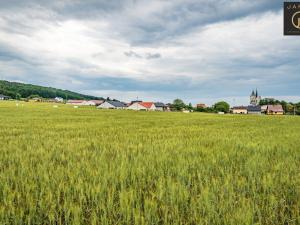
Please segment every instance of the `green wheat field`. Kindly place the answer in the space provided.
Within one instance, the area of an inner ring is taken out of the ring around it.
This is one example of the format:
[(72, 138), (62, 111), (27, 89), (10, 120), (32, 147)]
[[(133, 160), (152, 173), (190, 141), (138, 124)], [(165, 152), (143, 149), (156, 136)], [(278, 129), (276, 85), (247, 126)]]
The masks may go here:
[(67, 105), (59, 105), (55, 109), (52, 104), (38, 103), (19, 103), (18, 108), (15, 102), (0, 102), (0, 224), (98, 224), (102, 225), (133, 224), (178, 224), (237, 225), (250, 224), (300, 224), (300, 116), (276, 116), (222, 115), (195, 113), (139, 112), (115, 110), (99, 110), (89, 107), (76, 109)]

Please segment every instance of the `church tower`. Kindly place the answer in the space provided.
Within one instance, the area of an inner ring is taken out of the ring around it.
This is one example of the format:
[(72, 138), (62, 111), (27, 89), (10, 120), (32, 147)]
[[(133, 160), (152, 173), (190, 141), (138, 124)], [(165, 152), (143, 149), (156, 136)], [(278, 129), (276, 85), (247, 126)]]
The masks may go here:
[(258, 94), (257, 88), (255, 92), (254, 91), (253, 89), (252, 92), (250, 96), (250, 104), (253, 105), (258, 105), (261, 99), (261, 95), (260, 97)]

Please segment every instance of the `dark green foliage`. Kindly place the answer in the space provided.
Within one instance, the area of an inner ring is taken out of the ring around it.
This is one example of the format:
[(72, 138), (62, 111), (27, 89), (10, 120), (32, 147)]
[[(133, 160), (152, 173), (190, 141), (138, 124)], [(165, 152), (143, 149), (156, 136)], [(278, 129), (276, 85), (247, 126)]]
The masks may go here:
[(208, 107), (204, 108), (201, 107), (197, 108), (198, 107), (194, 108), (194, 111), (199, 112), (214, 113), (218, 112), (212, 107)]
[(223, 101), (219, 102), (217, 102), (214, 106), (213, 108), (217, 111), (220, 112), (228, 113), (230, 108), (230, 106), (227, 102)]
[(65, 99), (84, 99), (88, 100), (93, 99), (102, 99), (102, 98), (86, 95), (81, 94), (73, 92), (67, 90), (63, 90), (50, 87), (45, 87), (36, 85), (26, 84), (14, 82), (4, 81), (0, 80), (0, 94), (1, 94), (9, 96), (14, 99), (27, 98), (30, 96), (38, 96), (44, 98), (50, 98), (61, 97)]
[(179, 111), (185, 108), (186, 106), (184, 102), (182, 101), (184, 100), (179, 99), (175, 99), (173, 102), (172, 106), (172, 110), (175, 111)]

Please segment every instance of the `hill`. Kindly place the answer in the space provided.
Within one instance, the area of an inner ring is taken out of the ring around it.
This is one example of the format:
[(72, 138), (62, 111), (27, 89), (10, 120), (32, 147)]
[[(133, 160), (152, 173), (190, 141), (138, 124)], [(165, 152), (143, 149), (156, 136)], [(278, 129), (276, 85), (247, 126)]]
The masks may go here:
[(12, 98), (28, 98), (28, 97), (33, 95), (37, 95), (44, 98), (50, 98), (61, 97), (65, 99), (83, 99), (87, 100), (96, 99), (101, 99), (103, 98), (87, 95), (85, 95), (78, 93), (66, 90), (58, 89), (50, 87), (45, 87), (36, 85), (20, 83), (16, 82), (12, 82), (1, 80), (0, 81), (0, 94), (6, 95), (11, 97)]

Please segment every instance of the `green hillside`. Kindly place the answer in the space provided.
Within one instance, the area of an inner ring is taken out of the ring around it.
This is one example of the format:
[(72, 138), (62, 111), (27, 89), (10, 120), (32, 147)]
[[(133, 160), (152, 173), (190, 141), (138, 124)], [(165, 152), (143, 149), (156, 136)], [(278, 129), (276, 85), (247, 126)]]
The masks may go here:
[(102, 99), (102, 98), (86, 95), (81, 94), (74, 92), (71, 91), (58, 89), (50, 87), (46, 87), (35, 85), (20, 83), (16, 82), (12, 82), (1, 80), (0, 81), (0, 94), (6, 95), (11, 97), (12, 98), (28, 98), (28, 97), (33, 95), (37, 95), (44, 98), (50, 98), (61, 97), (65, 99), (84, 99), (88, 100), (93, 99)]

